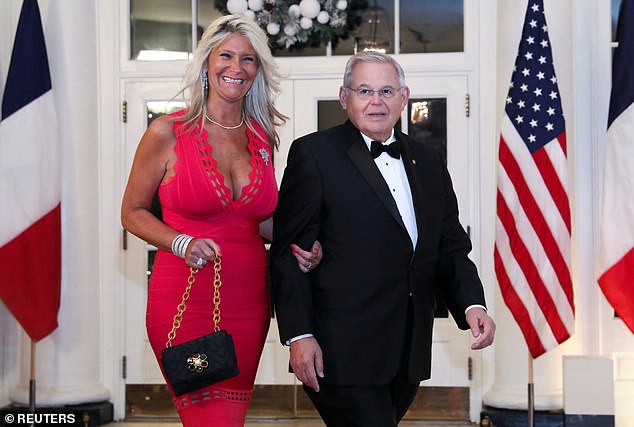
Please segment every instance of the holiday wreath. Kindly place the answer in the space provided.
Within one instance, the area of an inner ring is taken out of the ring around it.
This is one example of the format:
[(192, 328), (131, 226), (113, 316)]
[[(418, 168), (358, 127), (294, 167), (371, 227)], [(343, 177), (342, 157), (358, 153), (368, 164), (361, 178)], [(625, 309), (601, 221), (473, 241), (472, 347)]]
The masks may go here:
[(301, 49), (305, 47), (317, 47), (323, 44), (331, 43), (334, 48), (339, 40), (347, 38), (354, 29), (361, 22), (357, 10), (366, 8), (368, 3), (364, 0), (215, 0), (215, 8), (226, 14), (244, 14), (252, 18), (267, 33), (273, 50), (282, 49)]

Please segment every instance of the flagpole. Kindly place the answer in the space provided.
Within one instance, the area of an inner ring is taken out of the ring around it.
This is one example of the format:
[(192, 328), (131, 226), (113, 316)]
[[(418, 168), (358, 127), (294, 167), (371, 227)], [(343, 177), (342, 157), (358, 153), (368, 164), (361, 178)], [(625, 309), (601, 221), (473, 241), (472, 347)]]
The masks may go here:
[(31, 340), (30, 363), (30, 368), (29, 391), (29, 411), (31, 414), (35, 414), (36, 386), (36, 344), (34, 340)]
[(534, 420), (534, 394), (533, 371), (533, 359), (531, 354), (529, 352), (528, 361), (528, 378), (529, 376), (528, 385), (528, 427), (535, 427)]

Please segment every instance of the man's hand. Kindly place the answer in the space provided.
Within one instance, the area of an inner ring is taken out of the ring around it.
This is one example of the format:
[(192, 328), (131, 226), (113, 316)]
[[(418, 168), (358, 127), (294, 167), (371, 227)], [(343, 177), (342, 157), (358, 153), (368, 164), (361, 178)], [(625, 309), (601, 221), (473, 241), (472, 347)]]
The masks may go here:
[(485, 348), (493, 343), (496, 326), (494, 320), (487, 314), (485, 310), (479, 307), (473, 307), (468, 310), (466, 314), (466, 319), (471, 329), (472, 334), (476, 341), (471, 345), (471, 349), (476, 350)]
[(321, 349), (314, 337), (306, 337), (290, 343), (290, 362), (292, 369), (299, 381), (315, 390), (317, 392), (319, 392), (319, 385), (317, 380), (317, 376), (323, 379), (323, 357)]

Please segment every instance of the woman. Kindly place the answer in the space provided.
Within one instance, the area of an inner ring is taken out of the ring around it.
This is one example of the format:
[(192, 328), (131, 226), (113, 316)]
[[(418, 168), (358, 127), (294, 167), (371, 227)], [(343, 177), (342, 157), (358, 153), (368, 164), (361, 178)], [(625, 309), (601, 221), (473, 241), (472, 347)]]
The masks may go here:
[[(266, 281), (266, 255), (262, 237), (270, 240), (272, 228), (271, 215), (277, 203), (277, 193), (272, 158), (279, 139), (275, 128), (287, 119), (273, 106), (273, 97), (278, 91), (278, 73), (263, 31), (249, 19), (241, 16), (223, 16), (212, 23), (202, 36), (186, 74), (184, 91), (189, 97), (185, 110), (154, 120), (143, 136), (137, 150), (122, 204), (122, 223), (126, 229), (159, 248), (149, 288), (146, 322), (150, 342), (159, 361), (189, 274), (189, 267), (199, 268), (174, 345), (212, 332), (213, 262), (216, 256), (222, 257), (221, 327), (233, 335), (241, 375), (177, 398), (172, 392), (174, 402), (184, 426), (243, 426), (259, 360), (269, 326), (270, 310)], [(316, 241), (311, 251), (306, 252), (294, 246), (290, 248), (298, 259), (299, 268), (306, 273), (321, 260), (321, 249)], [(148, 209), (157, 190), (161, 202), (163, 222), (156, 218)]]

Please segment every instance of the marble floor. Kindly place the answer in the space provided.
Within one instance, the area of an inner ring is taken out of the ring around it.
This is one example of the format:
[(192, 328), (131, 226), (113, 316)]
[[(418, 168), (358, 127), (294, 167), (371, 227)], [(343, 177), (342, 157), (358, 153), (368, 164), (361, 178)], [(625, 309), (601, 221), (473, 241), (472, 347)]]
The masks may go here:
[[(325, 426), (307, 397), (294, 386), (276, 385), (255, 385), (245, 427), (321, 427)], [(429, 387), (421, 387), (415, 399), (400, 426), (451, 427), (475, 427), (475, 423), (469, 423), (468, 392), (467, 388)], [(128, 385), (126, 389), (126, 421), (111, 423), (107, 427), (175, 427), (180, 426), (176, 412), (171, 403), (171, 396), (164, 385)]]

